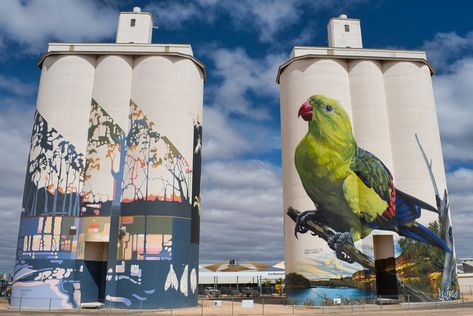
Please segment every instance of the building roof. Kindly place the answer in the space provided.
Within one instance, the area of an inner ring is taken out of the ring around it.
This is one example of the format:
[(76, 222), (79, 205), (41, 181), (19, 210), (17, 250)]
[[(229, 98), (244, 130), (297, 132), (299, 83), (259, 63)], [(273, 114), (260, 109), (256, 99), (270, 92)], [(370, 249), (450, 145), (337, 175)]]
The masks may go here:
[(377, 60), (400, 61), (407, 61), (420, 62), (426, 64), (429, 68), (432, 75), (435, 71), (434, 67), (427, 61), (426, 52), (422, 51), (400, 50), (380, 49), (358, 48), (328, 47), (295, 46), (291, 52), (290, 59), (279, 67), (276, 81), (279, 85), (281, 73), (293, 62), (304, 59), (341, 59), (364, 60)]
[(37, 63), (40, 68), (46, 57), (53, 55), (67, 55), (71, 54), (76, 55), (112, 55), (151, 56), (174, 56), (188, 59), (194, 62), (202, 72), (205, 83), (206, 79), (205, 65), (194, 57), (191, 45), (185, 44), (150, 44), (128, 43), (49, 43), (47, 52), (41, 56)]
[(281, 262), (277, 264), (272, 266), (269, 264), (260, 262), (252, 261), (246, 261), (240, 262), (230, 263), (230, 261), (220, 261), (220, 262), (205, 264), (200, 264), (198, 269), (202, 272), (235, 272), (246, 271), (250, 272), (261, 271), (284, 271), (284, 264), (281, 269)]

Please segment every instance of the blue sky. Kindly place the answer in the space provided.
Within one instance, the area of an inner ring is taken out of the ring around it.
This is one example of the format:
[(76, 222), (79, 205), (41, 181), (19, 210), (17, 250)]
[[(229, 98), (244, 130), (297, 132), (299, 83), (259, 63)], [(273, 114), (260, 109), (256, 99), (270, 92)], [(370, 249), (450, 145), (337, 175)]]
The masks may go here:
[(0, 139), (0, 175), (0, 211), (2, 218), (0, 233), (0, 271), (10, 271), (13, 265), (29, 139), (40, 71), (36, 64), (38, 57), (46, 50), (48, 41), (114, 42), (118, 11), (131, 11), (134, 5), (151, 12), (159, 29), (154, 31), (153, 43), (191, 43), (196, 57), (206, 64), (208, 77), (205, 88), (201, 258), (206, 261), (232, 258), (277, 262), (283, 259), (282, 198), (278, 87), (275, 81), (277, 67), (287, 59), (294, 45), (327, 46), (326, 25), (330, 17), (342, 14), (361, 19), (364, 47), (416, 49), (426, 50), (437, 71), (434, 84), (453, 215), (458, 257), (473, 256), (473, 249), (470, 244), (473, 216), (469, 216), (473, 207), (473, 126), (470, 122), (473, 111), (473, 30), (470, 14), (473, 4), (467, 1), (414, 1), (360, 0), (346, 1), (324, 0), (260, 0), (246, 1), (218, 0), (175, 1), (47, 0), (35, 1), (1, 0), (0, 5)]

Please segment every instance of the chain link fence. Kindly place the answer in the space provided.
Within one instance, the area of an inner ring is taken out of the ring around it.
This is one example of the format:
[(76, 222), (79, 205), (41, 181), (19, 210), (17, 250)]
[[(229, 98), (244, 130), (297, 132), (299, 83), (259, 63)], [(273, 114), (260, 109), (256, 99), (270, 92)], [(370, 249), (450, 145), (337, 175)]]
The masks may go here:
[(290, 299), (284, 297), (268, 296), (263, 296), (251, 298), (234, 297), (204, 298), (199, 298), (197, 306), (189, 308), (151, 310), (144, 308), (142, 304), (136, 309), (123, 309), (124, 304), (110, 301), (103, 302), (95, 308), (91, 306), (83, 305), (77, 309), (65, 309), (60, 305), (64, 301), (56, 298), (41, 298), (23, 297), (11, 298), (11, 306), (5, 298), (0, 305), (0, 312), (14, 312), (22, 314), (56, 314), (65, 315), (69, 314), (80, 315), (84, 314), (129, 315), (222, 315), (301, 315), (328, 314), (359, 314), (363, 312), (378, 314), (387, 312), (401, 315), (409, 311), (414, 312), (431, 311), (437, 310), (442, 315), (452, 310), (459, 310), (461, 315), (473, 315), (473, 297), (465, 299), (463, 294), (460, 299), (455, 301), (418, 303), (403, 301), (371, 299), (367, 300), (353, 299), (355, 300), (345, 299), (339, 304), (334, 303), (330, 305), (315, 306), (306, 301), (304, 305), (299, 305)]

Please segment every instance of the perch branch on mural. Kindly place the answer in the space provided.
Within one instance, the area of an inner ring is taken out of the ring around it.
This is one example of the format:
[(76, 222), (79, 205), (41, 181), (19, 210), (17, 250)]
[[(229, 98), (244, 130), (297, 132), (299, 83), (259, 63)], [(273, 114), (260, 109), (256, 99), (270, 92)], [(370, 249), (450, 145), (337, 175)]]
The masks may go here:
[(455, 285), (456, 263), (454, 252), (452, 227), (451, 225), (449, 213), (449, 203), (447, 191), (444, 190), (443, 198), (441, 198), (433, 172), (432, 167), (432, 160), (429, 160), (421, 143), (417, 134), (416, 133), (415, 137), (421, 151), (429, 173), (432, 183), (436, 198), (436, 202), (439, 216), (439, 223), (444, 235), (443, 239), (452, 252), (445, 252), (444, 267), (442, 277), (442, 281), (439, 296), (439, 300), (447, 300), (456, 299), (458, 295)]
[[(368, 269), (374, 271), (374, 261), (351, 244), (346, 243), (341, 246), (343, 252), (346, 254), (356, 262)], [(315, 234), (327, 242), (335, 236), (335, 232), (330, 228), (320, 223), (308, 219), (307, 224), (307, 228), (311, 230)], [(297, 218), (297, 216), (301, 213), (293, 207), (289, 207), (287, 214), (294, 222)]]
[[(343, 252), (347, 254), (355, 262), (374, 273), (375, 271), (375, 265), (373, 260), (359, 250), (352, 244), (344, 243), (341, 247)], [(327, 242), (335, 236), (335, 232), (327, 226), (309, 219), (306, 223), (306, 227), (315, 234)], [(416, 298), (421, 301), (432, 301), (431, 298), (421, 291), (402, 282), (400, 278), (396, 276), (400, 286), (400, 290), (404, 295)], [(287, 214), (295, 223), (300, 212), (293, 207), (288, 207)]]

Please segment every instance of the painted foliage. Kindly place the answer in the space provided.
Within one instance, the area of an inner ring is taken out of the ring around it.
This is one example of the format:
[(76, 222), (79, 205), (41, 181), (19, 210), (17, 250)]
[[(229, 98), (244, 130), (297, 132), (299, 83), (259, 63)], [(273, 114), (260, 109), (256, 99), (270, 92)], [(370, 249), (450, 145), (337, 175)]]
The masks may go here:
[[(151, 210), (159, 210), (166, 213), (170, 212), (181, 212), (188, 216), (192, 178), (192, 169), (186, 159), (180, 153), (168, 137), (159, 133), (155, 122), (150, 119), (137, 104), (130, 101), (130, 130), (127, 137), (127, 150), (124, 173), (124, 183), (122, 200), (123, 206), (122, 214), (133, 214), (138, 208), (142, 211)], [(180, 207), (181, 202), (185, 207)]]
[(52, 308), (60, 308), (77, 307), (80, 300), (80, 290), (77, 261), (76, 261), (79, 244), (78, 234), (81, 186), (85, 156), (81, 153), (55, 129), (51, 127), (40, 113), (35, 112), (26, 176), (23, 203), (23, 208), (20, 225), (15, 268), (14, 272), (11, 305), (16, 306), (26, 304), (32, 307), (40, 307), (50, 303), (50, 298)]
[[(302, 273), (288, 273), (286, 283), (289, 294), (299, 299), (310, 299), (320, 304), (327, 303), (331, 297), (354, 297), (410, 295), (412, 300), (451, 299), (457, 296), (457, 283), (454, 275), (451, 271), (454, 253), (450, 224), (448, 220), (448, 204), (442, 205), (440, 196), (436, 196), (439, 203), (436, 208), (395, 187), (392, 174), (379, 158), (357, 145), (348, 115), (337, 101), (327, 97), (314, 95), (300, 106), (298, 115), (308, 123), (308, 131), (296, 148), (294, 158), (295, 166), (305, 191), (314, 204), (314, 210), (298, 211), (290, 207), (287, 214), (295, 223), (295, 235), (311, 232), (315, 236), (322, 238), (336, 254), (319, 254), (319, 262), (300, 262), (299, 269)], [(394, 232), (395, 246), (391, 255), (375, 261), (372, 250), (367, 252), (361, 241), (373, 238), (373, 230)], [(425, 226), (419, 220), (423, 212), (429, 212), (439, 217)], [(330, 287), (334, 291), (328, 291), (324, 286)]]
[(52, 128), (40, 113), (35, 113), (25, 185), (23, 203), (23, 211), (25, 216), (34, 216), (50, 214), (54, 215), (58, 214), (72, 216), (78, 216), (80, 205), (80, 192), (81, 174), (84, 164), (85, 156), (76, 150), (75, 146), (67, 141), (59, 132)]
[[(149, 308), (194, 305), (197, 297), (196, 270), (198, 266), (198, 221), (192, 216), (200, 206), (200, 168), (201, 126), (194, 127), (194, 149), (193, 163), (198, 173), (194, 174), (192, 168), (167, 136), (159, 134), (157, 124), (149, 119), (139, 106), (130, 100), (128, 127), (120, 127), (98, 102), (92, 99), (86, 153), (80, 153), (37, 112), (35, 116), (25, 187), (22, 217), (17, 250), (12, 305), (43, 307), (52, 300), (52, 308), (77, 307), (80, 302), (97, 301), (102, 297), (120, 307), (142, 307)], [(109, 257), (102, 263), (86, 249), (90, 246), (102, 244), (109, 249), (102, 249)], [(105, 285), (101, 286), (97, 270), (105, 269)]]
[(86, 163), (84, 173), (84, 182), (82, 196), (82, 203), (81, 216), (95, 215), (98, 216), (110, 215), (112, 203), (119, 204), (121, 197), (122, 178), (126, 145), (125, 143), (126, 139), (125, 133), (119, 125), (115, 123), (113, 119), (96, 101), (92, 99), (91, 110), (89, 122), (87, 153)]

